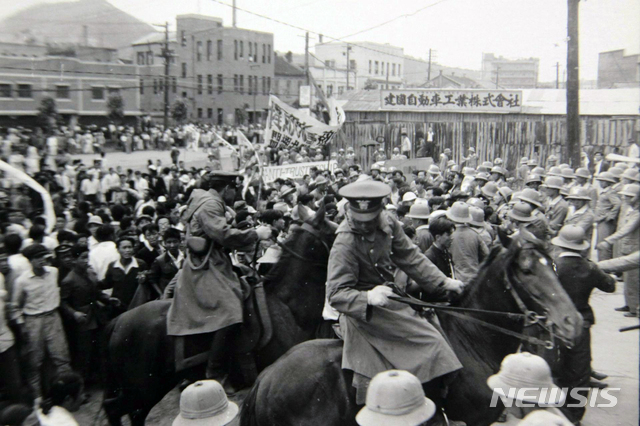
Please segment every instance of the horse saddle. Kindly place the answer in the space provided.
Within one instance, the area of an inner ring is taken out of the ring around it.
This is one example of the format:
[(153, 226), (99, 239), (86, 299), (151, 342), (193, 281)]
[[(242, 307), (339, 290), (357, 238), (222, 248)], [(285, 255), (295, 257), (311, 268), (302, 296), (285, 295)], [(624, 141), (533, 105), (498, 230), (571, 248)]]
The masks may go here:
[[(243, 276), (240, 280), (243, 294), (243, 322), (233, 343), (233, 353), (238, 357), (245, 357), (251, 352), (262, 348), (269, 342), (273, 334), (273, 330), (270, 316), (268, 310), (263, 284), (252, 277)], [(202, 333), (193, 335), (175, 336), (175, 367), (178, 372), (206, 362), (211, 345), (213, 333)], [(250, 281), (255, 283), (251, 286)]]

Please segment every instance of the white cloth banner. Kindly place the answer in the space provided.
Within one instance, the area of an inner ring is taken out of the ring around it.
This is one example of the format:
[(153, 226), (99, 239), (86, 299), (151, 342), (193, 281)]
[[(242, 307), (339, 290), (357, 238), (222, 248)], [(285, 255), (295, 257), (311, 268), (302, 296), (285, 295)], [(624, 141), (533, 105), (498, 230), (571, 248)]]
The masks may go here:
[(269, 101), (269, 111), (265, 131), (265, 141), (272, 148), (278, 148), (280, 147), (289, 149), (296, 148), (301, 146), (313, 148), (320, 148), (329, 143), (337, 131), (339, 130), (340, 126), (329, 126), (302, 112), (282, 102), (276, 97), (272, 95)]
[(264, 182), (269, 183), (274, 181), (278, 178), (287, 179), (287, 178), (296, 179), (302, 179), (305, 174), (309, 174), (311, 167), (317, 167), (318, 170), (329, 170), (333, 173), (339, 168), (337, 163), (334, 159), (330, 161), (299, 163), (287, 165), (266, 167), (263, 168), (263, 178)]

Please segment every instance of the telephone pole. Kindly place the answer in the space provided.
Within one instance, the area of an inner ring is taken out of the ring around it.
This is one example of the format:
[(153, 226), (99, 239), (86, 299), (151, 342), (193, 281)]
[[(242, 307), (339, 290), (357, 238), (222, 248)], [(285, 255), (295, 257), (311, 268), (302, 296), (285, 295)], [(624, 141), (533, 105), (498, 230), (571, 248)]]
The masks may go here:
[(499, 87), (499, 76), (500, 66), (496, 66), (496, 89), (500, 88)]
[(236, 28), (237, 26), (237, 15), (236, 0), (233, 0), (232, 5), (232, 24), (233, 28)]
[(350, 62), (350, 52), (351, 48), (347, 43), (346, 52), (347, 64), (346, 71), (347, 69), (346, 82), (346, 88), (347, 92), (349, 90), (349, 86)]
[(557, 62), (555, 68), (556, 66), (556, 89), (559, 89), (559, 62)]
[(579, 0), (568, 0), (568, 34), (567, 67), (566, 99), (567, 111), (567, 161), (573, 168), (580, 167), (580, 127), (579, 104), (579, 34), (578, 30), (579, 14)]
[(432, 49), (429, 49), (428, 70), (428, 76), (427, 81), (430, 81), (431, 79), (431, 72), (432, 54)]
[(309, 32), (306, 32), (305, 37), (305, 61), (306, 81), (306, 85), (308, 86), (310, 85), (309, 70)]
[(152, 24), (155, 26), (164, 27), (165, 31), (165, 36), (164, 45), (161, 51), (160, 57), (164, 58), (165, 71), (164, 76), (164, 118), (163, 123), (165, 130), (168, 126), (169, 114), (169, 104), (170, 70), (170, 61), (172, 56), (172, 52), (169, 48), (169, 23), (165, 21), (165, 24)]

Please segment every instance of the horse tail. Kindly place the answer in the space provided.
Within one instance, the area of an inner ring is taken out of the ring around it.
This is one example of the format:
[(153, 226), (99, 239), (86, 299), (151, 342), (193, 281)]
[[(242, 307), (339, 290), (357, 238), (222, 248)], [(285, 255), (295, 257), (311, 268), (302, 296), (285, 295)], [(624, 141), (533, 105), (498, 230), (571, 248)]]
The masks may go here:
[(258, 378), (247, 396), (244, 401), (242, 405), (241, 415), (240, 422), (240, 426), (259, 426), (258, 419), (256, 411), (257, 403), (257, 397), (259, 389), (260, 383), (260, 378)]

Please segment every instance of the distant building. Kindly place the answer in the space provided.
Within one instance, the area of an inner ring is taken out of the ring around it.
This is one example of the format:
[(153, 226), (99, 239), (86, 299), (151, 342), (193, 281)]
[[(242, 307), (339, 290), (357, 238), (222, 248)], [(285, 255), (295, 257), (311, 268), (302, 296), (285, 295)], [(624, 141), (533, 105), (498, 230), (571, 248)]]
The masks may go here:
[(640, 54), (624, 56), (624, 50), (615, 50), (613, 51), (601, 52), (599, 55), (597, 85), (598, 88), (613, 88), (636, 87), (640, 84)]
[(265, 111), (268, 106), (268, 96), (271, 91), (275, 64), (273, 46), (273, 34), (231, 27), (224, 27), (222, 19), (202, 15), (191, 14), (177, 16), (177, 31), (176, 60), (178, 87), (178, 96), (186, 101), (192, 120), (216, 124), (236, 124), (247, 118), (250, 123), (258, 122), (267, 117)]
[(298, 66), (292, 63), (293, 57), (290, 51), (284, 57), (276, 54), (274, 58), (275, 62), (274, 76), (273, 93), (281, 100), (291, 105), (299, 106), (299, 90), (301, 86), (306, 84), (306, 74), (304, 70)]
[(386, 88), (399, 88), (403, 86), (404, 49), (390, 45), (370, 42), (359, 42), (355, 44), (343, 42), (338, 43), (320, 43), (315, 45), (315, 55), (328, 69), (348, 71), (349, 81), (348, 90), (354, 90)]
[(52, 97), (56, 102), (58, 113), (67, 121), (78, 121), (82, 123), (107, 123), (107, 100), (110, 95), (117, 94), (123, 98), (125, 115), (129, 119), (143, 115), (140, 109), (140, 89), (138, 85), (139, 68), (134, 65), (81, 61), (76, 58), (64, 57), (13, 57), (1, 56), (0, 61), (0, 121), (3, 125), (26, 124), (34, 124), (41, 101), (44, 97)]
[(441, 73), (445, 75), (453, 75), (462, 76), (477, 81), (481, 81), (482, 77), (480, 70), (475, 70), (445, 66), (434, 61), (433, 60), (429, 68), (429, 61), (407, 55), (404, 55), (404, 70), (403, 79), (405, 87), (423, 87), (424, 84), (431, 79), (433, 79)]
[(16, 43), (10, 42), (0, 42), (0, 56), (7, 57), (44, 57), (48, 56), (65, 57), (71, 57), (81, 60), (97, 62), (117, 62), (118, 59), (117, 50), (109, 48), (78, 45), (69, 43), (43, 44)]
[[(346, 68), (340, 68), (336, 66), (329, 66), (324, 62), (315, 58), (314, 56), (309, 56), (309, 70), (311, 75), (322, 90), (326, 97), (335, 97), (340, 96), (344, 93), (347, 86), (347, 72)], [(292, 54), (292, 63), (304, 70), (305, 64), (305, 58), (304, 54)], [(356, 70), (349, 69), (349, 86), (353, 88), (357, 77)]]
[(514, 60), (501, 57), (497, 57), (492, 53), (484, 53), (482, 60), (482, 80), (492, 82), (496, 85), (503, 88), (536, 88), (538, 80), (539, 58), (518, 59)]
[(480, 82), (467, 77), (464, 75), (461, 76), (457, 75), (453, 72), (448, 75), (444, 74), (442, 70), (440, 70), (439, 74), (434, 78), (418, 87), (424, 88), (446, 88), (455, 89), (459, 88), (474, 89), (482, 89), (495, 88), (495, 85), (488, 84), (485, 82)]

